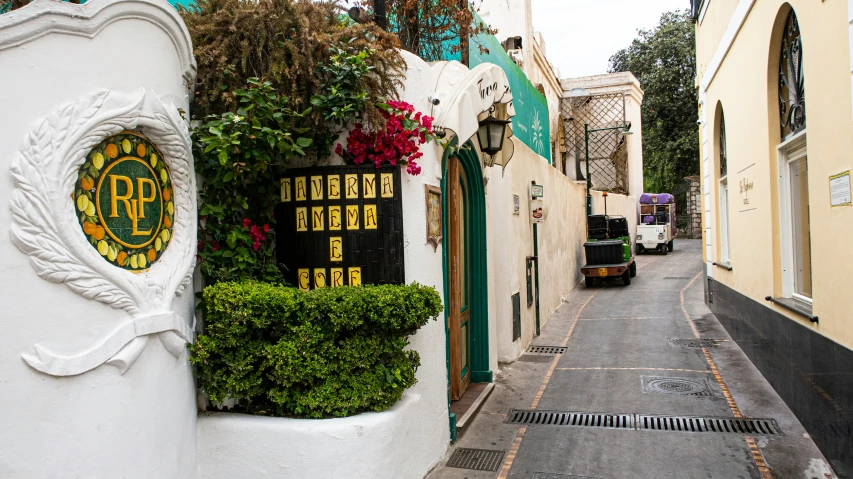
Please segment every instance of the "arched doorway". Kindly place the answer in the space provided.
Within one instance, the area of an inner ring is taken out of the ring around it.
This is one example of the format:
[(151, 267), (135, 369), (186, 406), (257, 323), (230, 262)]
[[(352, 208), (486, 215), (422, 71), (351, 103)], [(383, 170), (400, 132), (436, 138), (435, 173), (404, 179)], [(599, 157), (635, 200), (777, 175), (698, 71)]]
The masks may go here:
[(462, 397), (470, 383), (492, 382), (492, 373), (489, 367), (487, 286), (485, 203), (485, 194), (480, 163), (473, 145), (469, 142), (461, 148), (449, 148), (443, 159), (443, 176), (441, 186), (445, 212), (443, 228), (444, 246), (443, 250), (448, 383), (449, 400), (456, 400)]

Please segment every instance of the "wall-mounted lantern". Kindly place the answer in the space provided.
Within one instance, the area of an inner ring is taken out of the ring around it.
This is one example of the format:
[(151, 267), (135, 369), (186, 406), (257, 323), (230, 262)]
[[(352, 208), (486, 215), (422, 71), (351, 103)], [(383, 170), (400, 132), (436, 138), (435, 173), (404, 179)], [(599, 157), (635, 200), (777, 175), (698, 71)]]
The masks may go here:
[(512, 121), (508, 120), (501, 120), (493, 116), (494, 106), (489, 111), (489, 116), (479, 122), (479, 127), (477, 134), (480, 150), (490, 156), (493, 156), (502, 150), (507, 125)]

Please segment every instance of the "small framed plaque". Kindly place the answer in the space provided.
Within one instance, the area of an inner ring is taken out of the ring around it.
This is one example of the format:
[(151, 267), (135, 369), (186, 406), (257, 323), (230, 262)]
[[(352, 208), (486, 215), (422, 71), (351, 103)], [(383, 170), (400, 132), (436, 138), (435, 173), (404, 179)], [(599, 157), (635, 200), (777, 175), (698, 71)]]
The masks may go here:
[(442, 239), (442, 198), (440, 188), (429, 185), (425, 185), (426, 217), (427, 239), (427, 243), (433, 245), (435, 252)]
[(540, 185), (534, 184), (535, 185), (531, 185), (531, 197), (536, 198), (540, 198), (544, 197), (544, 185)]
[(835, 208), (838, 207), (851, 206), (851, 195), (850, 174), (850, 170), (831, 176), (829, 180), (830, 187), (831, 207)]

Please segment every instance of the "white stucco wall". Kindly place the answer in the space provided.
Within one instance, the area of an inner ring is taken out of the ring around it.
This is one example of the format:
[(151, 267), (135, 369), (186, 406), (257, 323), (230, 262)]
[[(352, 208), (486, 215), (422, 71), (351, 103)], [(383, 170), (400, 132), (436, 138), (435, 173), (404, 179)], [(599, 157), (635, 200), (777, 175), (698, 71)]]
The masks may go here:
[(382, 479), (421, 478), (436, 462), (429, 449), (420, 447), (424, 443), (435, 442), (431, 431), (424, 431), (420, 425), (428, 420), (421, 415), (424, 407), (421, 395), (407, 393), (397, 404), (387, 411), (377, 413), (373, 412), (347, 418), (316, 420), (261, 417), (227, 413), (209, 413), (199, 416), (199, 460), (202, 477), (213, 479), (251, 478), (256, 479), (270, 478), (307, 479), (333, 477)]
[[(12, 179), (9, 168), (30, 129), (61, 104), (77, 100), (99, 88), (127, 94), (143, 88), (155, 90), (166, 103), (188, 110), (188, 90), (183, 81), (195, 75), (187, 31), (172, 7), (163, 0), (95, 0), (85, 5), (40, 1), (0, 17), (0, 91), (5, 92), (0, 118), (0, 177), (5, 185), (0, 194), (0, 289), (3, 293), (4, 309), (0, 326), (0, 375), (5, 393), (0, 419), (0, 477), (15, 478), (188, 478), (196, 476), (195, 407), (193, 380), (185, 352), (177, 360), (155, 339), (149, 340), (142, 354), (123, 376), (117, 368), (106, 364), (81, 375), (65, 377), (48, 376), (31, 368), (20, 357), (38, 343), (54, 351), (69, 354), (88, 347), (129, 319), (129, 314), (78, 295), (65, 286), (40, 279), (24, 254), (10, 241)], [(189, 324), (193, 315), (193, 295), (189, 290), (173, 302), (172, 309)]]
[(479, 7), (478, 14), (490, 27), (498, 30), (496, 37), (502, 42), (511, 37), (521, 36), (523, 44), (525, 63), (529, 61), (528, 52), (532, 52), (533, 33), (531, 0), (483, 0)]

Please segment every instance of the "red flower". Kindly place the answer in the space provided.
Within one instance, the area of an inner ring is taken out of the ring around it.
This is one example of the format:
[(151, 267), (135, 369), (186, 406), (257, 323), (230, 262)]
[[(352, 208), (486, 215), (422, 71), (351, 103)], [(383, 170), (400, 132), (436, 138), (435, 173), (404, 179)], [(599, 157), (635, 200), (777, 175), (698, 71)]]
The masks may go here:
[(340, 156), (343, 154), (343, 148), (342, 144), (338, 143), (335, 149), (335, 153)]
[[(386, 164), (393, 165), (411, 163), (406, 167), (409, 174), (418, 175), (422, 169), (412, 161), (423, 156), (419, 149), (418, 145), (432, 139), (434, 134), (431, 128), (433, 119), (421, 112), (416, 112), (414, 106), (405, 102), (390, 100), (385, 103), (388, 108), (380, 112), (386, 121), (385, 129), (377, 131), (365, 131), (363, 125), (357, 124), (349, 133), (346, 150), (352, 163), (358, 165), (368, 162), (373, 163), (377, 168)], [(412, 129), (404, 128), (403, 123), (414, 121), (415, 125)], [(336, 148), (336, 152), (345, 150), (340, 143)]]
[(270, 228), (268, 224), (264, 224), (263, 229), (265, 233), (268, 233)]
[(243, 223), (243, 227), (244, 227), (248, 228), (251, 224), (251, 220), (247, 218), (244, 218)]

